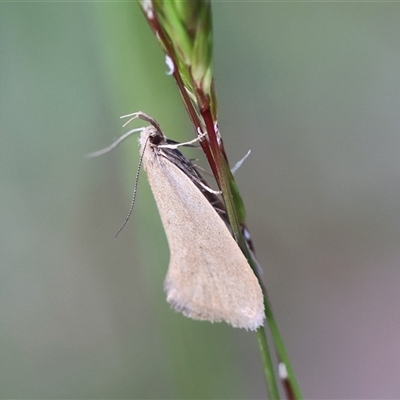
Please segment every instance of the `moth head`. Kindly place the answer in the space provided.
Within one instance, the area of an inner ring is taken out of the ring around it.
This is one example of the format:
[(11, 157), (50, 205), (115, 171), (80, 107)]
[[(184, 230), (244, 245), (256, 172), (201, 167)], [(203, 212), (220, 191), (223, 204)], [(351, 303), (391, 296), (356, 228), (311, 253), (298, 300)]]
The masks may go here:
[(149, 126), (145, 128), (144, 128), (141, 134), (140, 141), (142, 146), (149, 145), (149, 146), (154, 148), (160, 146), (158, 145), (166, 144), (167, 141), (165, 136), (160, 130), (153, 126)]

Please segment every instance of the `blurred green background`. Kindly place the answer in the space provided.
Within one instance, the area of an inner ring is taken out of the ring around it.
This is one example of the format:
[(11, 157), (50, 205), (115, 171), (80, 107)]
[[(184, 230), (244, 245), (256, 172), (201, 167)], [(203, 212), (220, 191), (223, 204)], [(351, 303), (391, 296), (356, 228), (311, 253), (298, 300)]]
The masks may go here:
[[(266, 395), (255, 335), (226, 326), (191, 321), (170, 310), (161, 289), (168, 262), (168, 250), (157, 212), (144, 175), (141, 179), (133, 217), (116, 242), (113, 238), (128, 212), (138, 158), (136, 139), (98, 159), (85, 160), (85, 154), (106, 146), (125, 131), (118, 116), (142, 109), (159, 120), (168, 136), (179, 141), (194, 137), (172, 78), (166, 75), (165, 60), (136, 3), (52, 3), (1, 3), (0, 9), (0, 397), (9, 398), (260, 398)], [(220, 126), (232, 165), (251, 148), (253, 152), (236, 177), (247, 207), (249, 223), (275, 313), (306, 398), (398, 398), (400, 391), (400, 313), (399, 300), (400, 264), (400, 5), (396, 3), (313, 3), (213, 2), (215, 71), (220, 110)]]

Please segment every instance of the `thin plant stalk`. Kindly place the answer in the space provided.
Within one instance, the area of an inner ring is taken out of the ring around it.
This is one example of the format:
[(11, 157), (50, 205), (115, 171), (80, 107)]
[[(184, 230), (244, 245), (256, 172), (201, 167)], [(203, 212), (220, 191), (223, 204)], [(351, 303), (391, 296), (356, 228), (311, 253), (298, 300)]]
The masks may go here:
[(268, 394), (269, 399), (280, 399), (279, 392), (277, 382), (275, 377), (273, 364), (268, 344), (265, 330), (263, 326), (256, 331), (257, 339), (260, 350), (263, 368)]
[[(138, 0), (143, 13), (166, 55), (166, 62), (176, 82), (187, 112), (191, 120), (195, 133), (199, 136), (206, 132), (206, 140), (199, 140), (222, 194), (233, 235), (259, 280), (264, 294), (264, 298), (266, 319), (278, 358), (279, 365), (286, 373), (280, 373), (281, 382), (288, 399), (299, 399), (303, 398), (274, 318), (265, 287), (257, 273), (256, 262), (242, 234), (245, 223), (245, 207), (230, 169), (222, 138), (218, 128), (218, 111), (212, 71), (212, 37), (211, 2), (206, 0), (189, 1), (173, 0)], [(264, 327), (260, 327), (256, 332), (268, 392), (270, 399), (279, 399), (279, 393), (272, 360)]]

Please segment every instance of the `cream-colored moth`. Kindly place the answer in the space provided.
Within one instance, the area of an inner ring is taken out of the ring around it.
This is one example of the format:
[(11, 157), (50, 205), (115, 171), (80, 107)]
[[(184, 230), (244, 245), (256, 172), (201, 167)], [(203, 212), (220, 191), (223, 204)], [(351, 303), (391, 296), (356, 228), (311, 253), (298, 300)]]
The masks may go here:
[(224, 222), (199, 188), (183, 164), (191, 162), (171, 145), (159, 128), (158, 123), (142, 129), (140, 143), (143, 165), (157, 205), (170, 249), (170, 261), (164, 285), (168, 303), (176, 310), (193, 319), (214, 322), (224, 321), (235, 327), (255, 330), (264, 324), (264, 307), (262, 290), (254, 273)]

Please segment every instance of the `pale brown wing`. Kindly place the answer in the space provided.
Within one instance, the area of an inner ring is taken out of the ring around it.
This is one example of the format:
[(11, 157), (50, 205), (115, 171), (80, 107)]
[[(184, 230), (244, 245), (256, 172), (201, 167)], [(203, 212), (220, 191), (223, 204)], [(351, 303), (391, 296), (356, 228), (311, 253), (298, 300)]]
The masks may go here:
[(225, 321), (233, 326), (253, 330), (263, 325), (264, 317), (263, 295), (257, 279), (244, 256), (224, 223), (205, 197), (190, 179), (177, 167), (171, 162), (158, 154), (156, 149), (147, 146), (144, 153), (143, 163), (163, 223), (170, 249), (170, 263), (164, 286), (168, 301), (174, 309), (193, 319), (215, 322)]

